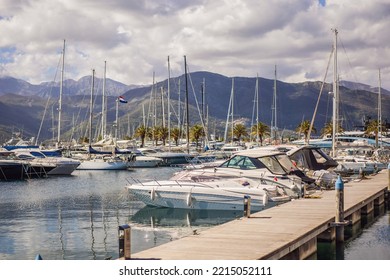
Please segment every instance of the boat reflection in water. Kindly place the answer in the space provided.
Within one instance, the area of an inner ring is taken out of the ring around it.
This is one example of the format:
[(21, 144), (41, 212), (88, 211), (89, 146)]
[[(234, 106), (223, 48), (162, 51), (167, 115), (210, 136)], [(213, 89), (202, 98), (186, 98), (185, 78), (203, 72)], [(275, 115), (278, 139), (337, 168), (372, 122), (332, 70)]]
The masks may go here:
[(202, 231), (216, 225), (222, 224), (243, 216), (243, 211), (227, 210), (201, 210), (187, 209), (161, 208), (146, 206), (130, 216), (128, 222), (131, 227), (132, 240), (137, 242), (132, 242), (131, 251), (134, 253), (158, 246), (187, 236), (196, 235)]
[(161, 208), (146, 206), (137, 212), (130, 218), (130, 222), (137, 224), (151, 226), (152, 228), (161, 227), (208, 227), (224, 223), (243, 216), (243, 211), (221, 210), (209, 210), (187, 209)]

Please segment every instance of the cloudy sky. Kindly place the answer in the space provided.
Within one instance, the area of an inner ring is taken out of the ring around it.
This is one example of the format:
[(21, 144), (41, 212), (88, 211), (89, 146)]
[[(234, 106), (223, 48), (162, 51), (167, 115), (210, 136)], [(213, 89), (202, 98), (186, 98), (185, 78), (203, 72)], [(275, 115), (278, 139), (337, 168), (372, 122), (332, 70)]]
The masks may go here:
[[(334, 36), (332, 30), (337, 27), (339, 41), (338, 54), (340, 79), (378, 86), (378, 69), (381, 68), (382, 86), (390, 90), (390, 1), (384, 0), (177, 0), (0, 0), (0, 75), (24, 79), (32, 83), (59, 80), (59, 74), (55, 75), (60, 59), (64, 38), (66, 42), (65, 69), (65, 78), (78, 79), (91, 73), (91, 69), (96, 69), (96, 76), (103, 77), (104, 61), (107, 61), (107, 77), (128, 84), (150, 84), (154, 73), (158, 82), (168, 77), (167, 58), (170, 57), (171, 78), (184, 73), (184, 54), (191, 72), (202, 70), (230, 76), (263, 77), (273, 79), (275, 64), (278, 69), (278, 79), (288, 82), (301, 82), (309, 80), (323, 80), (326, 70)], [(327, 81), (332, 82), (332, 72), (330, 68)]]

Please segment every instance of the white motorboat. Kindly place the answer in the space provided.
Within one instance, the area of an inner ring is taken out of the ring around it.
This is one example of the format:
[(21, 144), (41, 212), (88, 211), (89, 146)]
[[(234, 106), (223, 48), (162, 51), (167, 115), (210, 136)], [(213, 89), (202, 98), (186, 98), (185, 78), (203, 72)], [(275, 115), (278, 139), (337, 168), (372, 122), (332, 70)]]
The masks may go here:
[(135, 198), (150, 206), (186, 209), (215, 210), (244, 210), (244, 200), (250, 198), (250, 209), (254, 211), (259, 211), (272, 206), (290, 201), (291, 197), (287, 193), (284, 188), (276, 185), (272, 186), (260, 183), (254, 180), (246, 178), (230, 178), (204, 182), (182, 181), (169, 180), (165, 181), (151, 181), (143, 183), (138, 183), (127, 186), (129, 193), (135, 196)]
[(217, 167), (207, 167), (181, 171), (176, 173), (170, 180), (189, 180), (197, 182), (214, 181), (221, 179), (243, 177), (256, 180), (262, 184), (273, 185), (277, 185), (281, 187), (288, 187), (290, 197), (298, 197), (302, 196), (304, 188), (312, 183), (314, 180), (306, 177), (300, 170), (295, 167), (289, 158), (285, 153), (278, 151), (262, 149), (252, 149), (240, 151), (236, 153), (228, 160)]
[(14, 149), (13, 152), (17, 158), (22, 160), (26, 160), (33, 166), (52, 167), (47, 171), (47, 175), (69, 175), (80, 165), (80, 161), (74, 159), (62, 157), (48, 157), (43, 154), (39, 149)]

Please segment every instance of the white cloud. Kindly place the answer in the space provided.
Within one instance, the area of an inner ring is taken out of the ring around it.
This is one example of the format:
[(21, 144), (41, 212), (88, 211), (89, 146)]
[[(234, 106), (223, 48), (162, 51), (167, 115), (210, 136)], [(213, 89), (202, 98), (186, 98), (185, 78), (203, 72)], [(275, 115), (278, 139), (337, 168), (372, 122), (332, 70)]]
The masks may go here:
[(378, 68), (382, 68), (383, 86), (390, 89), (390, 79), (386, 79), (390, 74), (390, 51), (388, 47), (390, 32), (387, 27), (390, 17), (390, 3), (385, 0), (367, 1), (363, 0), (325, 1), (307, 0), (301, 1), (283, 0), (271, 1), (237, 0), (232, 1), (214, 0), (180, 1), (164, 0), (127, 1), (123, 0), (106, 1), (98, 0), (38, 0), (30, 1), (0, 0), (2, 8), (0, 14), (0, 74), (22, 78), (34, 83), (52, 80), (62, 47), (62, 40), (66, 38), (66, 77), (76, 79), (89, 74), (92, 68), (97, 68), (97, 75), (101, 75), (105, 59), (108, 64), (108, 77), (129, 84), (149, 84), (155, 71), (157, 80), (167, 79), (167, 56), (170, 56), (172, 76), (184, 74), (182, 56), (186, 55), (191, 70), (206, 70), (230, 76), (256, 76), (256, 72), (262, 77), (273, 78), (274, 64), (278, 64), (278, 78), (289, 83), (323, 79), (333, 39), (332, 28), (338, 28), (340, 41), (339, 54), (341, 77), (357, 82), (376, 85)]

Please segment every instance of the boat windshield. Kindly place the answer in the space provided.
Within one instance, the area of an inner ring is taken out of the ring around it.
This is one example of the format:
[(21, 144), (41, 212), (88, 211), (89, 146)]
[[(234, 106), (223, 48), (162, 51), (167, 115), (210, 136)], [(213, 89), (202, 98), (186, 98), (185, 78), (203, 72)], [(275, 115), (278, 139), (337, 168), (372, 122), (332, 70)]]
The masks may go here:
[(220, 166), (223, 167), (229, 168), (244, 169), (253, 169), (264, 168), (265, 166), (259, 161), (255, 158), (251, 158), (246, 156), (236, 155), (229, 160), (225, 162)]
[(279, 156), (264, 156), (266, 157), (261, 157), (257, 159), (262, 162), (272, 173), (277, 174), (286, 174), (286, 171), (281, 164), (278, 159)]
[(239, 155), (236, 155), (221, 165), (220, 167), (240, 169), (245, 169), (249, 170), (266, 168), (273, 173), (279, 175), (286, 174), (287, 170), (290, 171), (295, 169), (288, 157), (285, 155), (269, 156), (261, 157), (257, 158)]
[(293, 164), (293, 163), (290, 158), (286, 155), (282, 154), (284, 155), (277, 155), (275, 156), (276, 158), (279, 162), (286, 172), (291, 172), (289, 171), (297, 170), (297, 169)]

